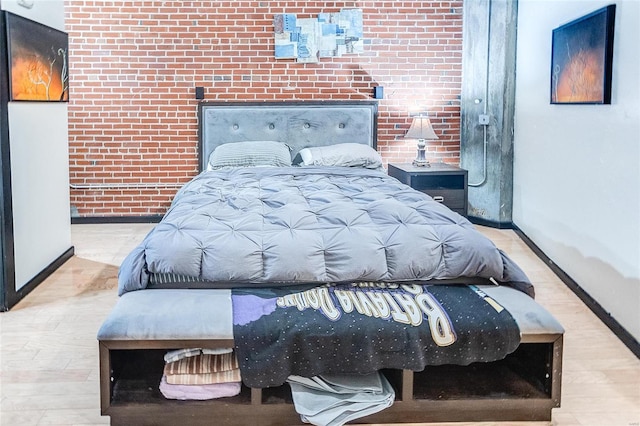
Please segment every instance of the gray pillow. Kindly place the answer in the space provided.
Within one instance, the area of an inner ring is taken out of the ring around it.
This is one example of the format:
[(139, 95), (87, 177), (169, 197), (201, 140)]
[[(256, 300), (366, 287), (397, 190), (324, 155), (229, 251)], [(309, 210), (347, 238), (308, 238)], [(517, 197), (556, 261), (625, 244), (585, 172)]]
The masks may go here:
[(382, 158), (378, 152), (368, 145), (355, 143), (343, 143), (333, 145), (317, 147), (304, 148), (299, 153), (302, 160), (301, 165), (359, 167), (371, 169), (383, 169)]
[(291, 166), (291, 154), (289, 146), (283, 143), (276, 141), (243, 141), (228, 143), (219, 146), (210, 154), (208, 165), (208, 169), (211, 170), (226, 167), (262, 167), (267, 166), (276, 167)]

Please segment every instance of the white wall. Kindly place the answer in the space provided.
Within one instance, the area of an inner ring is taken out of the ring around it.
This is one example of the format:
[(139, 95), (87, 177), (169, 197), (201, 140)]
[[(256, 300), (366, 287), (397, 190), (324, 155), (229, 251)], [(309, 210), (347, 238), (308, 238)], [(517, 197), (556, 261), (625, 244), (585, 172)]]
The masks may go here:
[[(20, 289), (71, 247), (69, 183), (68, 134), (67, 103), (19, 102), (8, 102), (9, 137), (10, 143), (14, 240), (15, 276), (16, 291)], [(64, 2), (60, 0), (26, 0), (26, 4), (33, 4), (30, 9), (19, 5), (17, 0), (1, 0), (3, 9), (59, 30), (64, 30)]]
[[(57, 29), (61, 31), (65, 31), (64, 0), (1, 0), (1, 9), (10, 12), (44, 24), (50, 27)], [(30, 5), (30, 7), (25, 7), (20, 4)]]
[(549, 101), (551, 42), (552, 29), (614, 2), (574, 0), (556, 1), (519, 0), (514, 149), (514, 197), (513, 222), (562, 269), (639, 341), (640, 334), (640, 54), (640, 0), (617, 0), (614, 41), (612, 95), (611, 105), (551, 105)]
[(10, 102), (8, 106), (11, 165), (15, 270), (16, 290), (23, 286), (71, 247), (67, 116), (67, 105), (62, 103), (50, 103)]

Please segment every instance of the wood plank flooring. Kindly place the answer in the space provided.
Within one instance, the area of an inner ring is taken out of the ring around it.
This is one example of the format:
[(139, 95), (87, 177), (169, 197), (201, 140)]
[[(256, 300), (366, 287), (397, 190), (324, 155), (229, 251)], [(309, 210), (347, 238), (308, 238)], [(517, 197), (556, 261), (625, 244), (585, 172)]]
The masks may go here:
[[(72, 225), (72, 240), (77, 254), (67, 262), (10, 311), (0, 314), (0, 426), (109, 424), (108, 417), (100, 417), (97, 330), (116, 301), (117, 273), (119, 263), (151, 228), (151, 224), (109, 224), (105, 225)], [(531, 251), (513, 231), (478, 227), (481, 231), (512, 257), (527, 273), (536, 286), (537, 299), (565, 326), (562, 407), (553, 411), (552, 422), (481, 423), (460, 423), (456, 425), (489, 425), (640, 426), (640, 362)]]

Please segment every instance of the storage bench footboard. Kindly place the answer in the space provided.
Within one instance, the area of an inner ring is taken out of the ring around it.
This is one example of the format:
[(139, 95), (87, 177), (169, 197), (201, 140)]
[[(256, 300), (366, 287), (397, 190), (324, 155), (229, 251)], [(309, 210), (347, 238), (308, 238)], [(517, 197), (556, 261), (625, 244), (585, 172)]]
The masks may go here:
[[(213, 418), (218, 425), (263, 425), (302, 424), (293, 404), (288, 384), (274, 388), (252, 389), (244, 386), (237, 396), (204, 401), (181, 401), (165, 399), (159, 389), (164, 367), (164, 354), (170, 350), (188, 348), (234, 348), (230, 294), (228, 290), (193, 290), (144, 290), (128, 293), (122, 296), (98, 333), (100, 370), (101, 413), (110, 417), (113, 425), (210, 425)], [(354, 423), (403, 423), (469, 421), (549, 421), (553, 407), (560, 407), (563, 336), (564, 330), (546, 311), (527, 296), (511, 289), (486, 290), (518, 318), (521, 332), (521, 342), (516, 351), (499, 361), (461, 366), (453, 365), (431, 366), (420, 372), (388, 369), (382, 371), (395, 390), (396, 400), (392, 406), (380, 412), (359, 419)]]
[[(376, 414), (362, 418), (359, 422), (366, 423), (438, 422), (453, 421), (547, 421), (551, 419), (551, 409), (559, 406), (562, 350), (562, 336), (550, 336), (547, 342), (522, 343), (518, 349), (503, 360), (489, 363), (478, 363), (467, 366), (448, 366), (427, 367), (422, 373), (405, 370), (383, 370), (396, 392), (396, 400), (392, 406)], [(100, 341), (100, 350), (102, 414), (111, 416), (112, 425), (140, 425), (211, 424), (212, 416), (219, 425), (263, 425), (302, 424), (293, 406), (289, 385), (274, 388), (252, 389), (244, 386), (238, 396), (206, 401), (178, 401), (165, 399), (158, 390), (164, 363), (163, 356), (168, 350), (186, 347), (228, 347), (231, 341), (139, 341)]]

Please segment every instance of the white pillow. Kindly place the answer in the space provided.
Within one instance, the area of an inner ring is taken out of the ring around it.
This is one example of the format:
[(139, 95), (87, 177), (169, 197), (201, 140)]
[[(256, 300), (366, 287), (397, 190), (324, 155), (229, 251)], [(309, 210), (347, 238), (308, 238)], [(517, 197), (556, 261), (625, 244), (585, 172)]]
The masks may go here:
[(207, 169), (211, 170), (226, 167), (262, 167), (266, 166), (277, 167), (291, 166), (291, 154), (289, 146), (283, 143), (276, 141), (244, 141), (228, 143), (218, 146), (210, 155)]
[(303, 148), (299, 153), (302, 160), (301, 165), (358, 167), (370, 169), (383, 169), (382, 159), (379, 153), (371, 147), (367, 145), (355, 143), (344, 143), (318, 147)]

